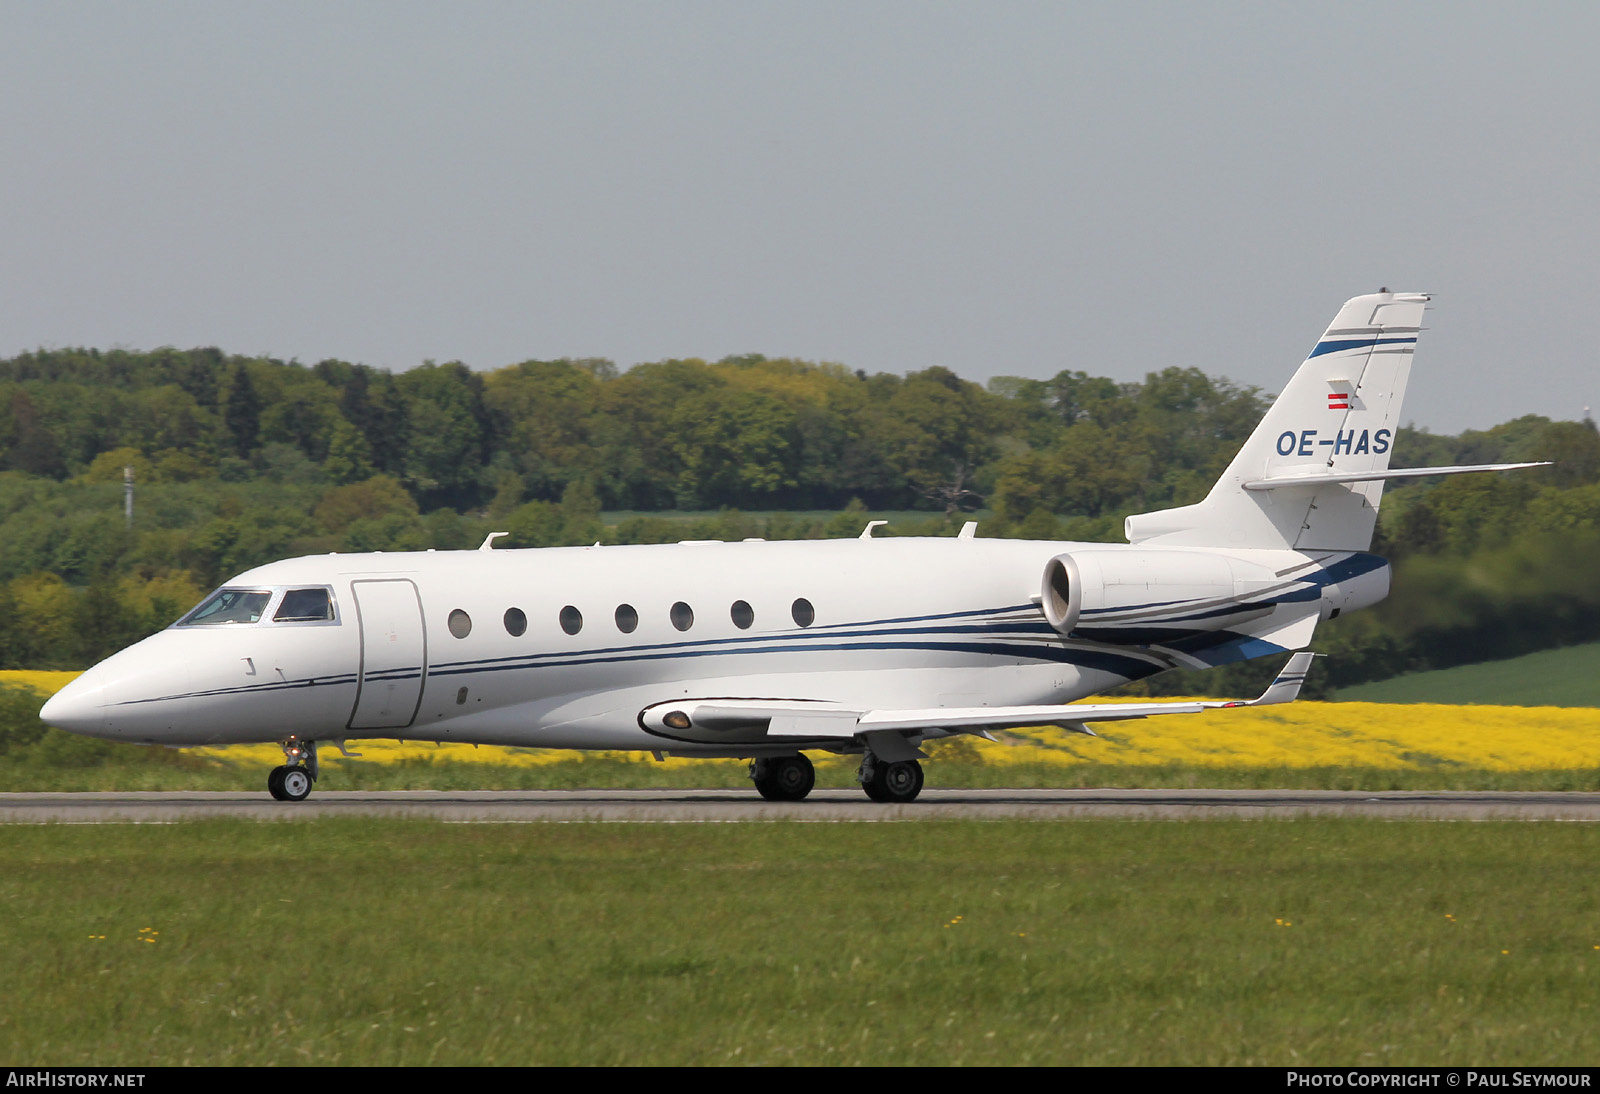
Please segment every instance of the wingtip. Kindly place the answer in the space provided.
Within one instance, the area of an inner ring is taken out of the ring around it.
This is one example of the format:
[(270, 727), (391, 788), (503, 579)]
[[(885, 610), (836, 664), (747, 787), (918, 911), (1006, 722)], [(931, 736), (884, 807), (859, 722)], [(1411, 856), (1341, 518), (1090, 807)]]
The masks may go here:
[(1293, 654), (1282, 670), (1261, 696), (1248, 705), (1270, 705), (1295, 701), (1298, 697), (1313, 660), (1317, 655), (1310, 651), (1300, 651)]

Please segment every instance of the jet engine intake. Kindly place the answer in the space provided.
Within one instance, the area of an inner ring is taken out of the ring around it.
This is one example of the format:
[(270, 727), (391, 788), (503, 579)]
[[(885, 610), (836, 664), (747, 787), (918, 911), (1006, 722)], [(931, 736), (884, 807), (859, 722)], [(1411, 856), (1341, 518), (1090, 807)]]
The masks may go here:
[(1042, 577), (1040, 605), (1051, 627), (1063, 635), (1092, 636), (1111, 628), (1130, 641), (1151, 640), (1134, 635), (1174, 630), (1189, 632), (1222, 629), (1245, 617), (1265, 614), (1272, 609), (1271, 601), (1257, 602), (1254, 594), (1270, 586), (1285, 584), (1263, 565), (1207, 551), (1121, 548), (1114, 550), (1081, 550), (1056, 556), (1047, 562)]
[(1065, 636), (1071, 633), (1081, 613), (1083, 594), (1082, 577), (1077, 563), (1071, 554), (1063, 554), (1050, 559), (1044, 570), (1041, 595), (1041, 605), (1051, 627)]

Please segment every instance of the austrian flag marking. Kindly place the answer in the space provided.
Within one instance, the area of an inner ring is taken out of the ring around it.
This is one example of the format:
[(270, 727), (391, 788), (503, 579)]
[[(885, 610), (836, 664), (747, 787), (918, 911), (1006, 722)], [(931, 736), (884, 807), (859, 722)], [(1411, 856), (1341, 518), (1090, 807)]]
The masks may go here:
[(1341, 392), (1329, 393), (1328, 400), (1328, 408), (1331, 410), (1347, 410), (1351, 408), (1350, 400), (1350, 396), (1348, 392)]

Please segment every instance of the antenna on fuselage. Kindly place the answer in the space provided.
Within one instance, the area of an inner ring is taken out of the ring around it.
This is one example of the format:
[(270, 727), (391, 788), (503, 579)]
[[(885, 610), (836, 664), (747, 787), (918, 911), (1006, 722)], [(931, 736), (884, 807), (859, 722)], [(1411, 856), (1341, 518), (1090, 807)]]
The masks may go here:
[(489, 551), (493, 549), (493, 541), (511, 534), (505, 531), (490, 532), (477, 550), (482, 551)]

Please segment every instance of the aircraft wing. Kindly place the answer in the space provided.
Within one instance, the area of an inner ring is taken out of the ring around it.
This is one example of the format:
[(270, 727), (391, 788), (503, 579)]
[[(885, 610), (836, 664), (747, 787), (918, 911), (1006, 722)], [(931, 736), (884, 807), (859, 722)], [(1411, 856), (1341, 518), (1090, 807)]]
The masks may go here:
[(707, 740), (701, 735), (685, 736), (696, 730), (715, 732), (757, 727), (765, 723), (765, 738), (847, 739), (872, 733), (936, 729), (956, 732), (1050, 724), (1090, 734), (1085, 723), (1134, 719), (1169, 714), (1196, 713), (1212, 708), (1258, 706), (1289, 702), (1297, 698), (1314, 655), (1309, 652), (1295, 653), (1278, 676), (1258, 699), (1247, 701), (1213, 701), (861, 710), (823, 702), (723, 699), (674, 702), (654, 705), (641, 713), (640, 722), (647, 730), (678, 739)]

